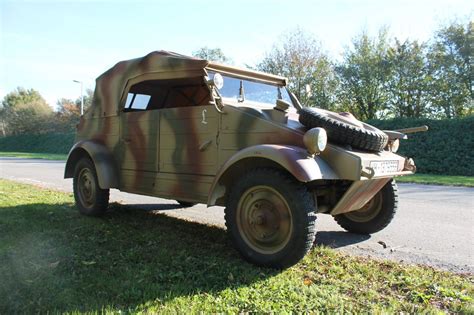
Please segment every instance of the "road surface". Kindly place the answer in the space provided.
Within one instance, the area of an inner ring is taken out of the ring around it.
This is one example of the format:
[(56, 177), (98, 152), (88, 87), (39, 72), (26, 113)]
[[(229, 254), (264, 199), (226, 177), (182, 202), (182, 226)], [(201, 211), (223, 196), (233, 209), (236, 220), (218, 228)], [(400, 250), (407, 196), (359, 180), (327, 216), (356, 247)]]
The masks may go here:
[[(323, 244), (351, 254), (396, 260), (412, 264), (423, 264), (455, 272), (474, 273), (473, 255), (474, 251), (474, 188), (407, 184), (399, 184), (400, 198), (399, 209), (393, 222), (384, 230), (370, 237), (347, 233), (334, 222), (331, 216), (319, 214), (317, 224), (317, 244)], [(72, 191), (72, 180), (63, 180), (64, 162), (43, 160), (10, 158), (0, 158), (0, 177), (8, 179), (69, 192)], [(158, 210), (169, 215), (190, 220), (224, 227), (223, 208), (199, 205), (186, 209), (181, 209), (175, 201), (123, 193), (116, 190), (111, 190), (111, 200), (151, 210)]]

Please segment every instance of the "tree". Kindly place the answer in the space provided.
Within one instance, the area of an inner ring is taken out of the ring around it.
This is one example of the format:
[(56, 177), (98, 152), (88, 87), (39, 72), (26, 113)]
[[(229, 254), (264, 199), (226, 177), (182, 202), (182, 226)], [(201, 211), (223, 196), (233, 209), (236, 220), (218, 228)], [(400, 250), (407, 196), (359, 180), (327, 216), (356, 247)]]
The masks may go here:
[[(83, 95), (84, 101), (84, 109), (83, 107), (84, 112), (91, 106), (93, 98), (93, 93), (95, 92), (91, 89), (86, 89), (86, 93)], [(79, 96), (75, 101), (75, 102), (80, 114), (81, 99)]]
[(443, 114), (447, 118), (462, 116), (473, 112), (474, 93), (472, 84), (474, 76), (474, 72), (472, 64), (474, 42), (473, 25), (471, 21), (467, 26), (455, 21), (449, 25), (441, 28), (435, 33), (434, 41), (432, 42), (428, 56), (430, 75), (432, 79), (432, 84), (430, 89), (432, 96), (431, 100), (433, 107)]
[(337, 81), (334, 72), (333, 66), (328, 56), (322, 52), (319, 42), (310, 34), (298, 28), (294, 30), (282, 35), (279, 41), (273, 45), (272, 50), (266, 53), (265, 57), (257, 66), (258, 70), (286, 77), (289, 81), (288, 85), (289, 89), (293, 92), (302, 103), (308, 106), (316, 106), (324, 108), (332, 108), (335, 102), (335, 93), (337, 86)]
[(390, 69), (390, 75), (388, 79), (388, 110), (396, 117), (414, 117), (419, 118), (424, 116), (427, 111), (429, 102), (428, 87), (428, 72), (426, 64), (425, 52), (426, 48), (424, 44), (420, 44), (416, 41), (411, 42), (407, 40), (402, 43), (396, 38), (394, 45), (389, 49), (387, 57), (388, 65)]
[[(56, 119), (56, 131), (65, 132), (73, 132), (76, 126), (80, 120), (80, 113), (81, 99), (79, 96), (75, 101), (68, 99), (63, 98), (58, 100), (57, 104)], [(92, 103), (93, 93), (92, 89), (87, 89), (86, 93), (84, 96), (84, 112), (88, 109)]]
[(219, 48), (209, 48), (205, 46), (192, 53), (193, 56), (199, 58), (211, 61), (229, 64), (230, 63), (232, 63), (231, 59), (225, 56), (224, 52)]
[(28, 133), (39, 133), (47, 131), (50, 125), (49, 122), (53, 113), (51, 108), (37, 91), (31, 89), (27, 90), (23, 88), (19, 87), (5, 96), (2, 102), (2, 106), (0, 112), (0, 119), (2, 122), (4, 136), (5, 135), (13, 134), (12, 135)]
[(377, 37), (372, 38), (365, 32), (353, 39), (352, 48), (347, 49), (343, 56), (343, 62), (336, 67), (336, 71), (340, 82), (339, 99), (342, 103), (343, 108), (352, 112), (360, 119), (365, 120), (383, 117), (386, 112), (389, 95), (387, 91), (387, 82), (390, 76), (390, 68), (387, 59), (387, 52), (389, 48), (386, 29), (381, 29)]
[(73, 131), (75, 126), (76, 126), (80, 119), (80, 98), (78, 104), (72, 100), (63, 98), (58, 100), (57, 104), (56, 121), (57, 125), (56, 127), (57, 131), (64, 132), (69, 132)]

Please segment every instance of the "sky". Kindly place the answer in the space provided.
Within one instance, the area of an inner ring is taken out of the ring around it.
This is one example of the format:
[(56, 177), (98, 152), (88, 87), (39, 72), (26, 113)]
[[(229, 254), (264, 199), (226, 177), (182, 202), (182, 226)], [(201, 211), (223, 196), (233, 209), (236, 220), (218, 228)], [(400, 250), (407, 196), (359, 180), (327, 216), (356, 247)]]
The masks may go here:
[(104, 1), (74, 0), (50, 1), (0, 0), (0, 98), (17, 87), (32, 88), (40, 92), (53, 108), (59, 98), (77, 99), (80, 95), (80, 85), (72, 80), (82, 81), (85, 88), (95, 89), (95, 78), (119, 61), (143, 56), (154, 50), (169, 50), (188, 55), (202, 47), (219, 48), (239, 66), (256, 64), (283, 34), (298, 27), (313, 34), (321, 43), (324, 50), (336, 60), (349, 46), (352, 39), (364, 30), (375, 36), (381, 27), (388, 27), (391, 35), (401, 39), (427, 41), (440, 25), (444, 25), (456, 18), (466, 22), (473, 18), (474, 1), (454, 0), (410, 0), (350, 0), (302, 1), (298, 0), (208, 1), (125, 1), (117, 0)]

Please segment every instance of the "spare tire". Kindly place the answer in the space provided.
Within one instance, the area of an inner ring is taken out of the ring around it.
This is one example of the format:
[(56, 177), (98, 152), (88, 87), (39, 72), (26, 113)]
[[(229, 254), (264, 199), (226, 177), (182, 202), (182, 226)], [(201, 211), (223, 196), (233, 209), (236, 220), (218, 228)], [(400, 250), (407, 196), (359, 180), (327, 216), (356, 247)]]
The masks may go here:
[(316, 108), (306, 108), (299, 110), (299, 119), (300, 123), (309, 128), (321, 127), (326, 130), (329, 141), (335, 143), (343, 145), (349, 145), (354, 148), (369, 151), (382, 151), (387, 144), (388, 140), (388, 136), (384, 132), (368, 124), (359, 121), (349, 113), (342, 113), (340, 114), (322, 109)]

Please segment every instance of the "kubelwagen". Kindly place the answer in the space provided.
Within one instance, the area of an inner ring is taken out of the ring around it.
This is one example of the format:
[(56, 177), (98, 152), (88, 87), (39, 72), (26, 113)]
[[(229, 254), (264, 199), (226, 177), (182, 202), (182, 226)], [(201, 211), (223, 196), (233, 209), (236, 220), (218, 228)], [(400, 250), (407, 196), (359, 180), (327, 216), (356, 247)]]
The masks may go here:
[(411, 174), (416, 170), (413, 161), (396, 154), (400, 139), (406, 137), (402, 132), (389, 131), (383, 132), (358, 120), (349, 113), (336, 113), (316, 108), (303, 107), (292, 93), (286, 89), (286, 78), (229, 66), (159, 50), (140, 58), (120, 62), (97, 78), (92, 105), (81, 118), (77, 128), (76, 142), (69, 154), (65, 169), (65, 178), (73, 178), (74, 195), (77, 207), (82, 214), (95, 216), (103, 214), (108, 207), (109, 189), (115, 188), (126, 192), (178, 200), (184, 207), (198, 203), (225, 206), (225, 221), (230, 238), (243, 257), (254, 264), (279, 268), (285, 268), (298, 262), (314, 244), (316, 231), (315, 222), (317, 213), (330, 214), (346, 230), (357, 233), (374, 233), (386, 227), (396, 213), (398, 198), (394, 176)]

